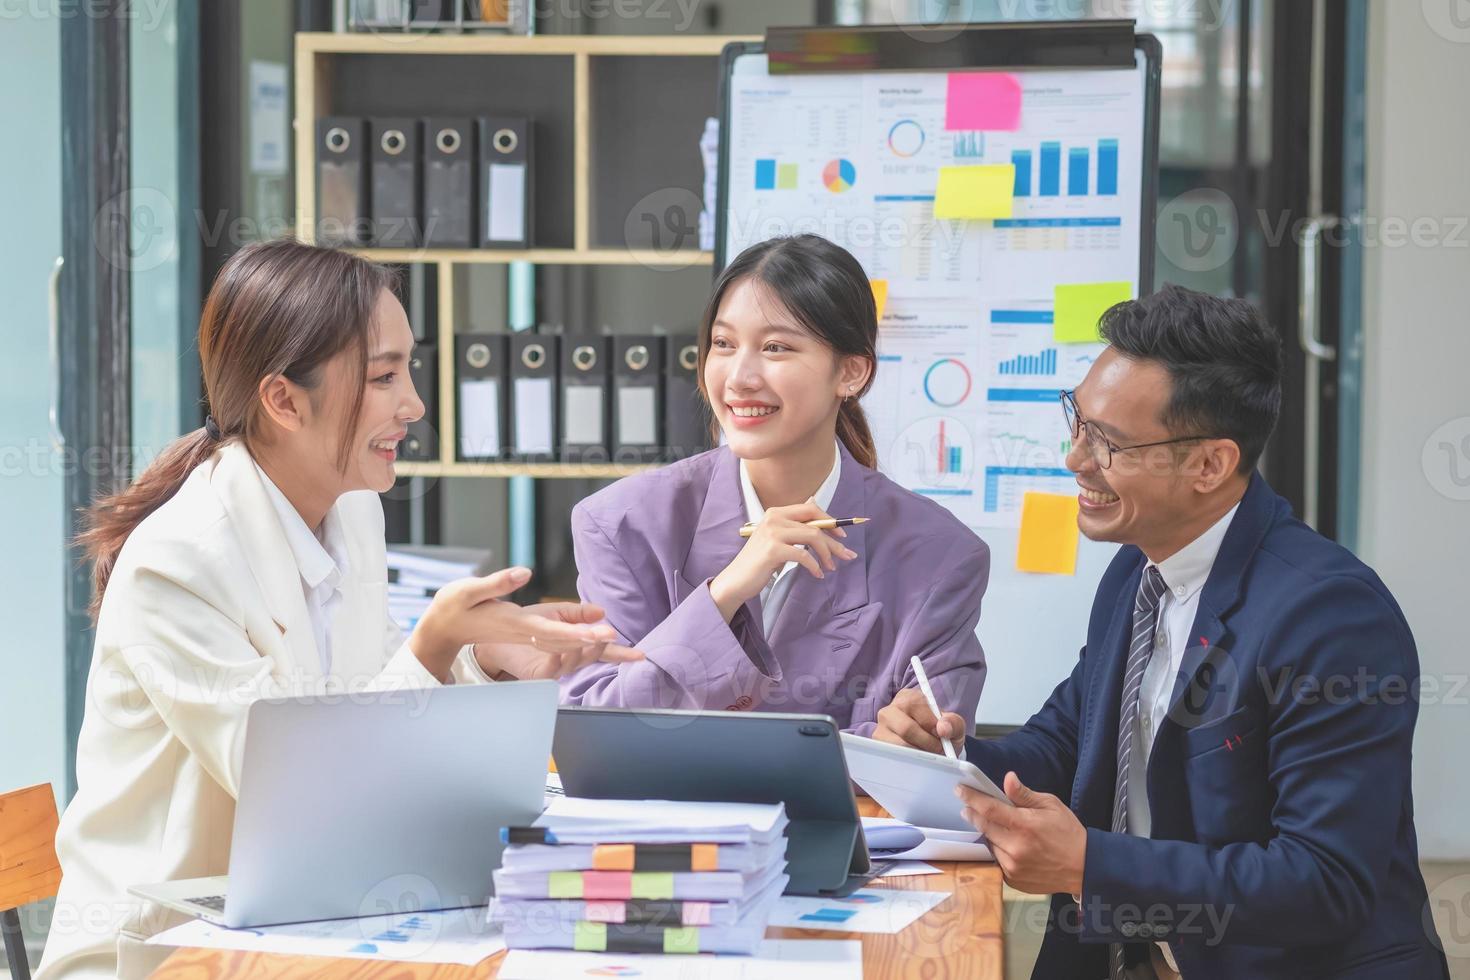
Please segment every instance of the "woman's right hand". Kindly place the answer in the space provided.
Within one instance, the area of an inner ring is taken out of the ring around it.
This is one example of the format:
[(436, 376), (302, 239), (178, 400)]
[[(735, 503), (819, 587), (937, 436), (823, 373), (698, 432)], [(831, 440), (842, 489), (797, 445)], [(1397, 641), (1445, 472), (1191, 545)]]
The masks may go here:
[(606, 624), (587, 624), (544, 616), (503, 599), (524, 585), (531, 577), (530, 569), (516, 567), (479, 577), (457, 580), (439, 589), (409, 639), (410, 648), (429, 671), (442, 681), (448, 677), (455, 658), (464, 646), (483, 642), (533, 645), (545, 653), (566, 654), (578, 653), (590, 647), (604, 648), (618, 637), (614, 629)]
[(831, 518), (812, 499), (801, 504), (768, 509), (761, 522), (731, 563), (710, 582), (710, 593), (726, 622), (730, 622), (743, 604), (760, 593), (777, 573), (789, 562), (797, 562), (819, 579), (824, 577), (823, 570), (836, 571), (836, 560), (850, 561), (858, 556), (839, 541), (847, 535), (841, 528), (826, 530), (809, 527), (803, 522)]

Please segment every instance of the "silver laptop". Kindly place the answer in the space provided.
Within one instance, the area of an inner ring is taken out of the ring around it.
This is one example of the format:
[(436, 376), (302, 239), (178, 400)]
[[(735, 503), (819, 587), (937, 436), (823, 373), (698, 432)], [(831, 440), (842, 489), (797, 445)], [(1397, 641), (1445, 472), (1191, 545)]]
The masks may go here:
[(228, 876), (134, 886), (129, 892), (146, 900), (231, 928), (484, 905), (503, 851), (501, 827), (530, 824), (542, 812), (559, 688), (550, 680), (335, 696), (261, 700), (250, 707)]

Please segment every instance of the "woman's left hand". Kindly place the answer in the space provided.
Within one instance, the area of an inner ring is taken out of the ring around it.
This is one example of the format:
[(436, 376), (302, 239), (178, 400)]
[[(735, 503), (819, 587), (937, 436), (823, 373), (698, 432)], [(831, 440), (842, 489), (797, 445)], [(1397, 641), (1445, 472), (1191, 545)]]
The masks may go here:
[[(594, 604), (574, 602), (549, 602), (500, 611), (516, 618), (516, 632), (526, 637), (525, 642), (504, 641), (475, 643), (474, 647), (476, 658), (482, 670), (495, 679), (555, 679), (573, 673), (594, 662), (625, 663), (644, 660), (642, 652), (615, 643), (616, 633), (604, 623), (604, 610)], [(553, 624), (589, 627), (585, 638), (569, 637), (564, 629), (550, 628)]]

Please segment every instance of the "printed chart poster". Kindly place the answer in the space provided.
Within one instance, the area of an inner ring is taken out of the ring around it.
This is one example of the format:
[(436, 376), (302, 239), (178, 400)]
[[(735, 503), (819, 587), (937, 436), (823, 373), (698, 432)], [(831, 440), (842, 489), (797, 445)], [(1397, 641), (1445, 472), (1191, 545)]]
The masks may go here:
[[(882, 471), (905, 487), (940, 502), (971, 527), (1018, 527), (1024, 492), (1074, 493), (1074, 480), (1063, 464), (1070, 446), (1059, 402), (1060, 391), (1078, 385), (1102, 349), (1097, 343), (1058, 344), (1053, 335), (1052, 299), (1057, 285), (1137, 281), (1140, 262), (1145, 71), (1018, 71), (1022, 97), (1019, 127), (1005, 131), (946, 130), (947, 73), (872, 73), (857, 80), (843, 75), (767, 76), (763, 58), (739, 61), (732, 83), (726, 255), (773, 236), (813, 231), (846, 247), (872, 278), (888, 281), (888, 305), (881, 322), (876, 384), (862, 402), (874, 429)], [(934, 219), (934, 201), (941, 168), (1006, 165), (1014, 170), (1011, 218), (984, 220)]]

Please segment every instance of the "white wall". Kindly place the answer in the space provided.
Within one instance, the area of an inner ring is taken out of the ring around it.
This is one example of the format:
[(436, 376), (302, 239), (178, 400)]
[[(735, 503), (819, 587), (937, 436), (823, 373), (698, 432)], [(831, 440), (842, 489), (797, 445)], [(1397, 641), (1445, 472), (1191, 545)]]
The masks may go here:
[[(1367, 139), (1367, 211), (1379, 228), (1369, 226), (1364, 261), (1364, 401), (1359, 552), (1395, 593), (1416, 635), (1424, 679), (1439, 685), (1438, 693), (1425, 692), (1416, 736), (1414, 786), (1421, 851), (1425, 858), (1470, 858), (1470, 768), (1465, 759), (1470, 740), (1470, 648), (1465, 619), (1470, 600), (1470, 284), (1470, 168), (1470, 118), (1464, 101), (1470, 90), (1470, 19), (1451, 20), (1456, 0), (1422, 3), (1370, 0)], [(1419, 233), (1395, 235), (1394, 221)]]
[(0, 155), (0, 300), (0, 340), (6, 352), (0, 363), (0, 583), (0, 792), (49, 780), (59, 795), (65, 792), (65, 741), (63, 687), (63, 487), (60, 458), (51, 452), (47, 411), (51, 396), (48, 345), (47, 279), (60, 247), (60, 35), (58, 18), (23, 5), (0, 21), (0, 131), (7, 134)]

